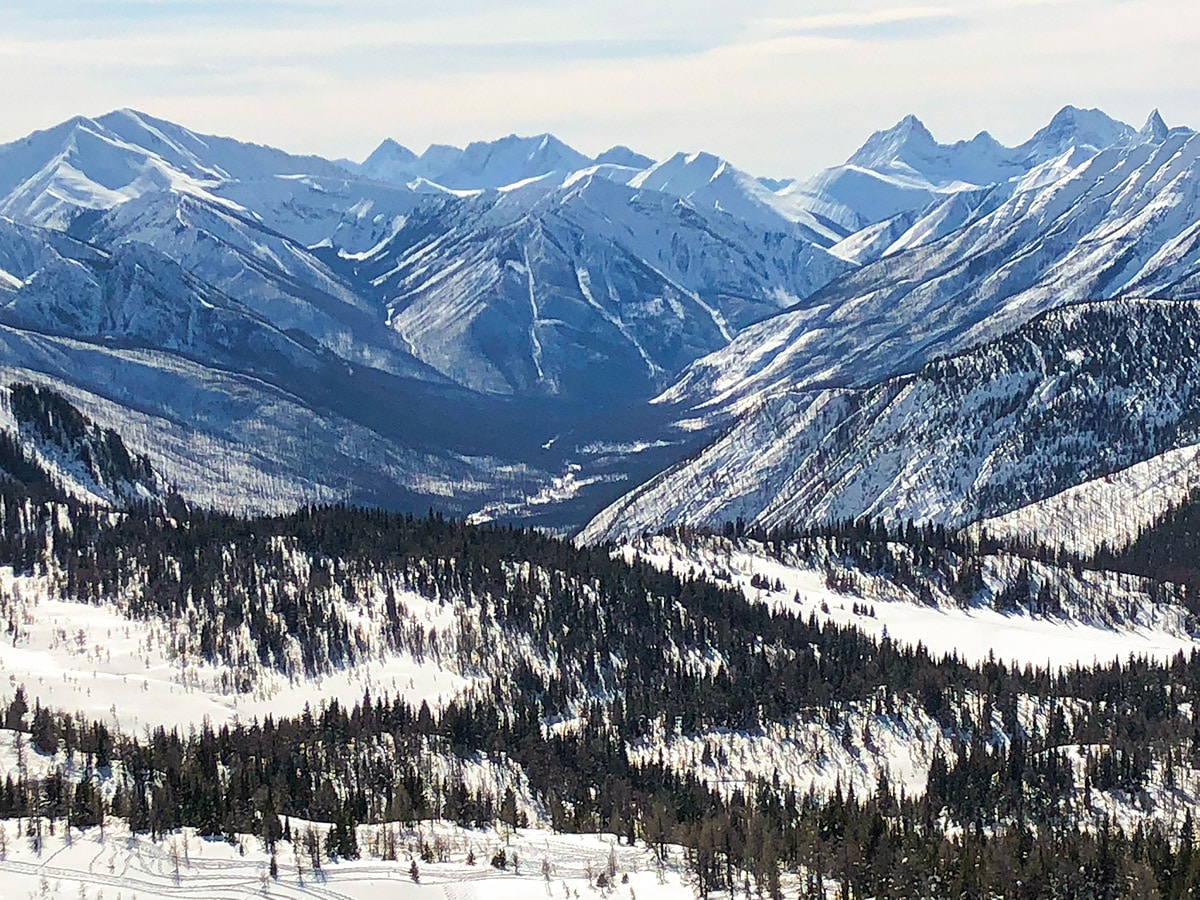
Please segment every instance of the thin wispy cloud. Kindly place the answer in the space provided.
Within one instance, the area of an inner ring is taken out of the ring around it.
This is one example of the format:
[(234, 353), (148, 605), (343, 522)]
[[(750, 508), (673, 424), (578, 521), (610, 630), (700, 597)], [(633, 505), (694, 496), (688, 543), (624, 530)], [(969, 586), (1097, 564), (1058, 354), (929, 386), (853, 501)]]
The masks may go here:
[(951, 25), (964, 25), (970, 20), (963, 13), (947, 7), (929, 6), (828, 13), (795, 17), (767, 18), (754, 23), (753, 28), (770, 35), (826, 35), (865, 38), (903, 34), (921, 34)]

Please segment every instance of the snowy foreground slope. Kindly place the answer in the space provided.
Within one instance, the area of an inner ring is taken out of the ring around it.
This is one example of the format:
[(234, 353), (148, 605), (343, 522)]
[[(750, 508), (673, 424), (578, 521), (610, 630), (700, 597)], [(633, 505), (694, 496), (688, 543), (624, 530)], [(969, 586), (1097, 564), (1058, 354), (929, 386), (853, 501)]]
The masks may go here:
[[(875, 895), (907, 868), (899, 842), (919, 838), (951, 860), (984, 814), (987, 838), (1003, 839), (1017, 813), (1042, 826), (1069, 810), (1078, 840), (1115, 824), (1176, 834), (1200, 787), (1197, 760), (1191, 752), (1196, 619), (1173, 584), (984, 550), (936, 528), (891, 535), (873, 525), (767, 543), (686, 533), (591, 550), (528, 532), (361, 510), (315, 509), (255, 521), (198, 512), (108, 511), (83, 506), (46, 486), (6, 489), (0, 538), (15, 567), (0, 583), (0, 665), (0, 813), (27, 824), (0, 840), (0, 884), (50, 896), (118, 888), (154, 897), (263, 891), (284, 896), (435, 896), (524, 896), (549, 890), (607, 890), (610, 896), (684, 896), (737, 889), (829, 891), (846, 879)], [(849, 837), (819, 827), (836, 815), (886, 841), (895, 858), (849, 863)], [(608, 866), (611, 833), (623, 836), (612, 861), (617, 888), (601, 889), (598, 867)], [(263, 845), (291, 833), (276, 855), (276, 881)], [(485, 867), (503, 840), (508, 871)], [(927, 884), (943, 875), (920, 868), (904, 875)], [(927, 822), (928, 836), (913, 836), (908, 820)], [(511, 844), (498, 822), (520, 829)]]
[[(334, 699), (349, 705), (367, 693), (403, 695), (418, 705), (424, 700), (437, 707), (471, 684), (471, 680), (432, 658), (379, 651), (375, 658), (322, 675), (289, 677), (269, 670), (255, 670), (251, 676), (244, 667), (209, 663), (178, 651), (176, 637), (182, 629), (169, 623), (132, 620), (112, 605), (95, 605), (54, 598), (46, 579), (13, 577), (11, 569), (0, 569), (0, 591), (4, 613), (17, 623), (18, 633), (0, 643), (0, 668), (6, 676), (0, 687), (0, 696), (9, 700), (18, 684), (48, 707), (81, 712), (131, 734), (156, 726), (188, 728), (207, 719), (217, 725), (236, 720), (296, 714)], [(410, 606), (417, 603), (423, 628), (446, 627), (444, 611), (432, 608), (415, 595), (402, 598)]]
[[(182, 897), (235, 898), (264, 897), (342, 900), (522, 900), (533, 897), (605, 896), (649, 900), (686, 900), (696, 893), (680, 871), (678, 848), (672, 848), (676, 859), (660, 867), (650, 848), (622, 846), (613, 835), (571, 836), (525, 828), (511, 835), (434, 826), (415, 831), (397, 828), (397, 860), (325, 861), (316, 873), (300, 840), (280, 842), (276, 852), (279, 877), (270, 877), (270, 857), (256, 837), (244, 836), (238, 844), (198, 837), (191, 828), (156, 841), (115, 826), (75, 834), (69, 844), (61, 835), (45, 838), (39, 853), (29, 848), (30, 841), (14, 834), (13, 822), (2, 824), (9, 832), (0, 861), (0, 894), (11, 900), (46, 897), (76, 900), (135, 900), (167, 900)], [(518, 870), (493, 868), (488, 862), (498, 848), (519, 859)], [(608, 871), (611, 853), (617, 874), (614, 888), (598, 891), (595, 878)], [(446, 859), (428, 863), (419, 857), (422, 842), (436, 843)], [(361, 828), (360, 846), (369, 847), (380, 829)], [(415, 858), (418, 868), (416, 882), (409, 869)], [(471, 852), (477, 862), (465, 862)]]

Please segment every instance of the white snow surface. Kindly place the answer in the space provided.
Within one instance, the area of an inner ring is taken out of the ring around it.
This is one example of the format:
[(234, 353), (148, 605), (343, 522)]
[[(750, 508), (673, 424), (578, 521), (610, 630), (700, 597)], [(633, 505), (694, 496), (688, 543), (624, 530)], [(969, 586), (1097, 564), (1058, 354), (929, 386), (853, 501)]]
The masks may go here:
[(1000, 539), (1018, 539), (1034, 534), (1043, 545), (1085, 556), (1091, 555), (1102, 546), (1120, 550), (1136, 539), (1139, 533), (1200, 488), (1200, 446), (1194, 445), (1167, 452), (1110, 475), (1075, 486), (1041, 501), (999, 516), (983, 520), (972, 527), (977, 533)]
[[(6, 898), (49, 897), (85, 900), (170, 900), (174, 898), (317, 898), (331, 900), (523, 900), (533, 897), (564, 898), (593, 895), (595, 878), (608, 867), (610, 852), (615, 854), (618, 884), (607, 896), (648, 900), (686, 900), (696, 895), (683, 874), (682, 850), (673, 846), (661, 871), (650, 849), (619, 844), (613, 835), (561, 835), (538, 829), (521, 829), (510, 835), (492, 831), (465, 830), (435, 822), (415, 831), (394, 827), (398, 859), (389, 862), (369, 854), (384, 827), (360, 826), (357, 836), (362, 857), (359, 861), (323, 861), (320, 872), (314, 872), (298, 838), (294, 844), (282, 840), (277, 849), (279, 879), (269, 878), (269, 857), (256, 837), (242, 836), (236, 844), (200, 838), (190, 828), (170, 834), (159, 841), (129, 833), (120, 823), (73, 833), (70, 843), (63, 834), (45, 837), (38, 852), (7, 823), (7, 850), (0, 858), (0, 894)], [(488, 864), (494, 851), (501, 849), (520, 858), (519, 870), (497, 870)], [(445, 861), (426, 863), (418, 858), (422, 841), (438, 848)], [(418, 864), (418, 884), (409, 873), (414, 857)], [(293, 820), (293, 834), (309, 825)], [(312, 825), (322, 837), (328, 826)], [(465, 861), (472, 851), (477, 859), (473, 866)]]
[[(1055, 669), (1104, 664), (1134, 656), (1165, 660), (1200, 649), (1200, 642), (1192, 637), (1178, 608), (1150, 604), (1147, 595), (1138, 593), (1138, 579), (1092, 572), (1094, 590), (1107, 597), (1126, 596), (1143, 605), (1143, 616), (1124, 627), (1108, 627), (1094, 623), (1036, 616), (1028, 613), (1002, 613), (983, 605), (962, 608), (946, 599), (934, 606), (923, 604), (881, 577), (857, 573), (855, 594), (830, 590), (823, 572), (771, 558), (756, 541), (707, 538), (692, 548), (666, 536), (653, 536), (623, 544), (617, 552), (684, 575), (692, 570), (739, 587), (749, 598), (799, 616), (856, 628), (877, 639), (886, 638), (912, 646), (922, 645), (935, 657), (953, 654), (966, 663), (977, 663), (992, 659)], [(783, 591), (758, 589), (750, 584), (755, 575), (782, 582)], [(872, 606), (875, 616), (854, 613), (854, 607)], [(997, 559), (994, 566), (1012, 565)]]
[(950, 735), (918, 705), (903, 702), (890, 713), (870, 702), (851, 703), (838, 708), (833, 722), (824, 714), (809, 718), (798, 716), (783, 722), (773, 722), (753, 730), (718, 729), (697, 734), (656, 735), (631, 745), (630, 756), (641, 764), (660, 763), (679, 773), (693, 774), (711, 788), (730, 796), (735, 791), (751, 794), (758, 780), (778, 778), (782, 788), (792, 788), (801, 796), (811, 791), (822, 797), (832, 796), (839, 787), (844, 792), (852, 789), (858, 797), (873, 795), (884, 777), (894, 790), (915, 797), (925, 792), (929, 766), (935, 751), (940, 749), (946, 758), (954, 758)]
[[(95, 605), (59, 599), (51, 576), (14, 576), (11, 568), (0, 568), (0, 606), (17, 624), (19, 632), (0, 641), (0, 700), (9, 700), (22, 685), (31, 699), (53, 708), (82, 713), (132, 735), (153, 726), (188, 728), (207, 719), (215, 724), (293, 715), (335, 699), (351, 707), (369, 690), (372, 696), (403, 696), (414, 706), (426, 701), (436, 708), (473, 683), (433, 655), (417, 660), (410, 655), (380, 652), (358, 665), (313, 678), (291, 677), (260, 667), (208, 663), (188, 650), (186, 623), (130, 620), (111, 603)], [(400, 598), (405, 610), (426, 628), (453, 631), (454, 613), (407, 592)], [(356, 625), (368, 631), (371, 611), (364, 611)]]

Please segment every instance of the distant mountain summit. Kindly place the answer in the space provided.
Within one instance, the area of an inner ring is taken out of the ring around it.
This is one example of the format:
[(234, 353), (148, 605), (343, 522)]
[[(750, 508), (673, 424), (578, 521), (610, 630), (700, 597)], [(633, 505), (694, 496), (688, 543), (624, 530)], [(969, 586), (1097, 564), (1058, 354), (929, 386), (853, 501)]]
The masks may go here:
[[(390, 138), (383, 141), (357, 169), (357, 173), (370, 178), (401, 185), (420, 178), (454, 190), (494, 189), (552, 173), (568, 174), (596, 163), (549, 133), (528, 137), (511, 134), (498, 140), (473, 142), (462, 149), (448, 145), (433, 145), (419, 156)], [(632, 151), (627, 151), (625, 159), (632, 158)]]
[(1161, 142), (1166, 140), (1169, 134), (1170, 130), (1161, 116), (1158, 109), (1154, 109), (1150, 114), (1143, 128), (1139, 131), (1139, 135), (1144, 139), (1156, 142)]
[(1029, 163), (1038, 164), (1061, 154), (1072, 148), (1098, 150), (1128, 146), (1139, 141), (1139, 134), (1130, 126), (1114, 119), (1098, 109), (1082, 109), (1067, 105), (1056, 114), (1046, 126), (1038, 131), (1030, 140), (1014, 149)]
[(603, 152), (596, 157), (595, 163), (605, 165), (614, 165), (627, 168), (644, 169), (653, 165), (653, 159), (622, 145), (617, 145)]
[(388, 137), (360, 164), (352, 168), (358, 174), (382, 181), (402, 184), (412, 179), (420, 164), (420, 157), (411, 150)]
[(1025, 170), (1009, 151), (985, 131), (972, 139), (947, 145), (938, 143), (923, 123), (910, 114), (891, 128), (874, 134), (848, 160), (847, 166), (856, 166), (901, 179), (909, 179), (913, 185), (941, 190), (978, 186), (1004, 180)]
[(0, 215), (53, 228), (66, 228), (82, 212), (104, 211), (140, 196), (167, 190), (209, 197), (209, 189), (224, 181), (304, 174), (319, 177), (345, 175), (338, 165), (318, 157), (290, 155), (284, 151), (210, 135), (202, 135), (134, 110), (121, 109), (93, 119), (78, 117), (0, 147)]
[[(1165, 139), (1166, 132), (1152, 123), (1141, 133), (1099, 111), (1066, 106), (1046, 125), (1020, 146), (1006, 147), (985, 131), (971, 139), (942, 145), (915, 115), (908, 115), (890, 128), (873, 133), (844, 165), (832, 167), (806, 180), (789, 184), (778, 191), (796, 208), (835, 224), (845, 237), (900, 215), (911, 215), (951, 193), (974, 190), (1021, 177), (1035, 167), (1073, 149), (1084, 153)], [(849, 259), (861, 261), (861, 239), (845, 252), (835, 251)]]

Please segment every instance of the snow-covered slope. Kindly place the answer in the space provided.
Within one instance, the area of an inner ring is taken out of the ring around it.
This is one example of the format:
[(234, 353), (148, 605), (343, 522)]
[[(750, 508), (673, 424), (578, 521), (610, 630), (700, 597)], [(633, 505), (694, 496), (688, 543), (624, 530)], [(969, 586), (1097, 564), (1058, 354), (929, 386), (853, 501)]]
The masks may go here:
[(690, 154), (679, 153), (644, 170), (630, 180), (630, 187), (660, 192), (685, 199), (698, 210), (715, 210), (727, 213), (746, 222), (774, 231), (794, 229), (807, 240), (828, 247), (845, 235), (805, 208), (791, 203), (782, 195), (771, 191), (756, 178), (734, 167), (727, 161), (708, 153), (699, 152)]
[(192, 132), (187, 129), (126, 108), (94, 119), (78, 117), (0, 148), (0, 215), (64, 229), (83, 212), (109, 209), (132, 198), (165, 190), (204, 195), (223, 180), (294, 174), (331, 175), (344, 174), (335, 164), (315, 157), (296, 157), (275, 149)]
[(887, 379), (869, 387), (790, 392), (769, 397), (701, 453), (665, 472), (602, 512), (583, 532), (583, 540), (615, 539), (672, 524), (720, 525), (738, 518), (766, 527), (844, 520), (866, 515), (895, 521), (914, 520), (955, 525), (1001, 515), (1095, 478), (1114, 473), (1162, 453), (1200, 443), (1200, 351), (1200, 306), (1192, 302), (1119, 300), (1057, 309), (1004, 337), (957, 356), (929, 363), (914, 375)]
[[(549, 518), (567, 493), (575, 515), (686, 451), (684, 441), (661, 430), (678, 406), (643, 404), (654, 395), (704, 409), (692, 424), (710, 425), (779, 388), (862, 385), (1003, 332), (1044, 309), (1080, 297), (1129, 293), (1200, 297), (1200, 236), (1189, 216), (1195, 196), (1195, 136), (1153, 117), (1139, 133), (1094, 111), (1067, 109), (1021, 147), (1005, 148), (986, 137), (943, 146), (913, 117), (872, 137), (810, 204), (799, 183), (764, 182), (709, 154), (676, 154), (657, 164), (621, 146), (591, 159), (548, 135), (430, 148), (419, 156), (389, 140), (363, 164), (336, 163), (196, 132), (131, 110), (75, 119), (0, 148), (0, 257), (0, 313), (13, 371), (31, 371), (124, 410), (112, 421), (175, 422), (168, 469), (196, 488), (181, 437), (190, 421), (179, 409), (202, 409), (195, 444), (240, 448), (229, 458), (255, 461), (252, 479), (300, 478), (280, 496), (426, 497), (477, 497), (476, 511), (538, 505)], [(301, 426), (302, 410), (332, 427), (302, 458), (341, 460), (327, 470), (307, 471), (282, 450)], [(278, 408), (289, 416), (234, 434), (225, 420)], [(250, 393), (212, 405), (213, 384), (251, 383)], [(192, 397), (154, 395), (147, 387), (169, 381), (181, 392), (191, 378)], [(651, 453), (590, 454), (594, 446), (653, 447)], [(356, 455), (376, 460), (350, 477)]]
[[(1160, 143), (1141, 142), (1100, 151), (1076, 147), (1036, 167), (1020, 179), (997, 186), (953, 213), (939, 204), (895, 238), (901, 249), (859, 269), (779, 315), (748, 328), (728, 347), (694, 364), (662, 398), (690, 406), (735, 407), (775, 389), (865, 383), (888, 374), (914, 370), (933, 354), (954, 351), (988, 340), (1048, 309), (1074, 301), (1123, 295), (1185, 297), (1196, 295), (1200, 266), (1200, 228), (1193, 213), (1200, 201), (1200, 136), (1179, 130)], [(962, 225), (946, 234), (946, 223)]]
[[(773, 544), (742, 538), (657, 535), (633, 538), (615, 550), (626, 558), (646, 561), (663, 571), (694, 572), (741, 589), (749, 599), (798, 616), (852, 626), (873, 636), (913, 647), (922, 646), (935, 656), (952, 655), (973, 664), (995, 658), (1010, 663), (1065, 669), (1144, 655), (1163, 660), (1200, 647), (1194, 633), (1195, 619), (1178, 603), (1163, 603), (1158, 585), (1139, 577), (1103, 571), (1079, 571), (1021, 559), (1005, 554), (983, 555), (978, 573), (983, 589), (967, 598), (955, 597), (937, 577), (922, 573), (915, 584), (905, 584), (831, 549), (837, 542), (818, 543), (816, 552), (804, 553), (798, 544)], [(998, 599), (1024, 578), (1030, 582), (1016, 604), (1000, 610)], [(1036, 598), (1044, 585), (1055, 597), (1058, 608), (1053, 614), (1036, 608)], [(890, 549), (920, 571), (916, 552), (899, 544)]]
[(780, 218), (774, 231), (717, 209), (702, 211), (668, 193), (627, 186), (596, 171), (584, 170), (550, 193), (510, 191), (445, 202), (411, 217), (393, 241), (381, 247), (358, 267), (355, 278), (368, 280), (389, 312), (388, 321), (420, 359), (459, 383), (479, 390), (613, 399), (648, 397), (691, 360), (726, 344), (742, 327), (808, 295), (850, 267), (809, 241)]
[(189, 728), (208, 720), (218, 725), (240, 718), (297, 715), (307, 706), (332, 700), (351, 705), (366, 692), (402, 694), (418, 705), (425, 700), (435, 709), (470, 687), (473, 680), (462, 676), (447, 658), (444, 664), (432, 651), (441, 641), (450, 653), (450, 636), (439, 637), (440, 630), (458, 626), (455, 614), (406, 591), (398, 597), (400, 621), (415, 623), (429, 634), (431, 652), (418, 658), (410, 653), (389, 652), (379, 643), (382, 604), (350, 615), (359, 639), (375, 645), (361, 664), (307, 678), (301, 673), (284, 674), (244, 662), (209, 662), (197, 650), (198, 630), (184, 621), (134, 619), (110, 601), (95, 605), (59, 598), (52, 578), (15, 576), (10, 568), (0, 568), (0, 607), (16, 628), (0, 648), (0, 664), (11, 679), (0, 691), (0, 696), (11, 697), (12, 685), (23, 684), (46, 705), (106, 719), (111, 726), (135, 733), (145, 727)]
[(829, 168), (811, 178), (786, 185), (778, 191), (779, 198), (796, 210), (803, 209), (840, 229), (843, 237), (900, 215), (914, 213), (955, 193), (1003, 183), (1023, 176), (1033, 168), (1073, 148), (1087, 152), (1165, 139), (1166, 131), (1149, 125), (1140, 133), (1097, 110), (1083, 110), (1067, 106), (1025, 143), (1013, 148), (1003, 146), (986, 132), (953, 144), (940, 144), (921, 121), (910, 114), (891, 128), (874, 133), (843, 165)]
[[(19, 838), (15, 823), (4, 823), (7, 850), (0, 860), (0, 889), (6, 897), (50, 897), (83, 900), (124, 897), (157, 900), (199, 896), (217, 898), (265, 896), (291, 900), (318, 898), (322, 900), (471, 900), (524, 900), (536, 896), (586, 896), (599, 891), (594, 879), (608, 868), (611, 853), (621, 884), (603, 893), (646, 900), (693, 900), (696, 891), (685, 869), (683, 847), (668, 846), (667, 862), (661, 865), (648, 845), (626, 846), (613, 834), (561, 834), (544, 825), (509, 834), (500, 829), (464, 829), (448, 823), (422, 823), (420, 827), (362, 826), (357, 831), (362, 860), (323, 860), (320, 870), (313, 873), (302, 835), (309, 826), (317, 829), (319, 847), (330, 825), (293, 819), (294, 840), (281, 840), (275, 852), (279, 874), (274, 879), (269, 875), (272, 857), (255, 834), (236, 835), (231, 842), (202, 837), (189, 827), (159, 838), (133, 832), (118, 822), (69, 836), (47, 834), (34, 851), (31, 841)], [(401, 859), (381, 860), (378, 852), (385, 829), (400, 849)], [(494, 868), (486, 863), (499, 848), (521, 861), (520, 867)], [(426, 863), (420, 856), (420, 847), (431, 840), (444, 850), (444, 858)], [(479, 780), (486, 785), (489, 772), (481, 771)], [(799, 879), (784, 880), (794, 891)], [(414, 858), (417, 862), (418, 878), (411, 875)]]
[(979, 534), (1002, 540), (1036, 539), (1043, 546), (1062, 549), (1085, 558), (1103, 546), (1116, 550), (1127, 546), (1143, 531), (1200, 488), (1200, 446), (1193, 445), (1169, 451), (1121, 470), (1067, 489), (1046, 499), (978, 523), (973, 527)]
[(0, 443), (3, 447), (3, 459), (0, 463), (0, 481), (21, 484), (35, 493), (64, 495), (99, 505), (121, 508), (134, 504), (148, 504), (161, 508), (172, 489), (153, 468), (148, 459), (131, 453), (119, 434), (109, 429), (100, 428), (56, 392), (25, 383), (15, 383), (0, 392)]

